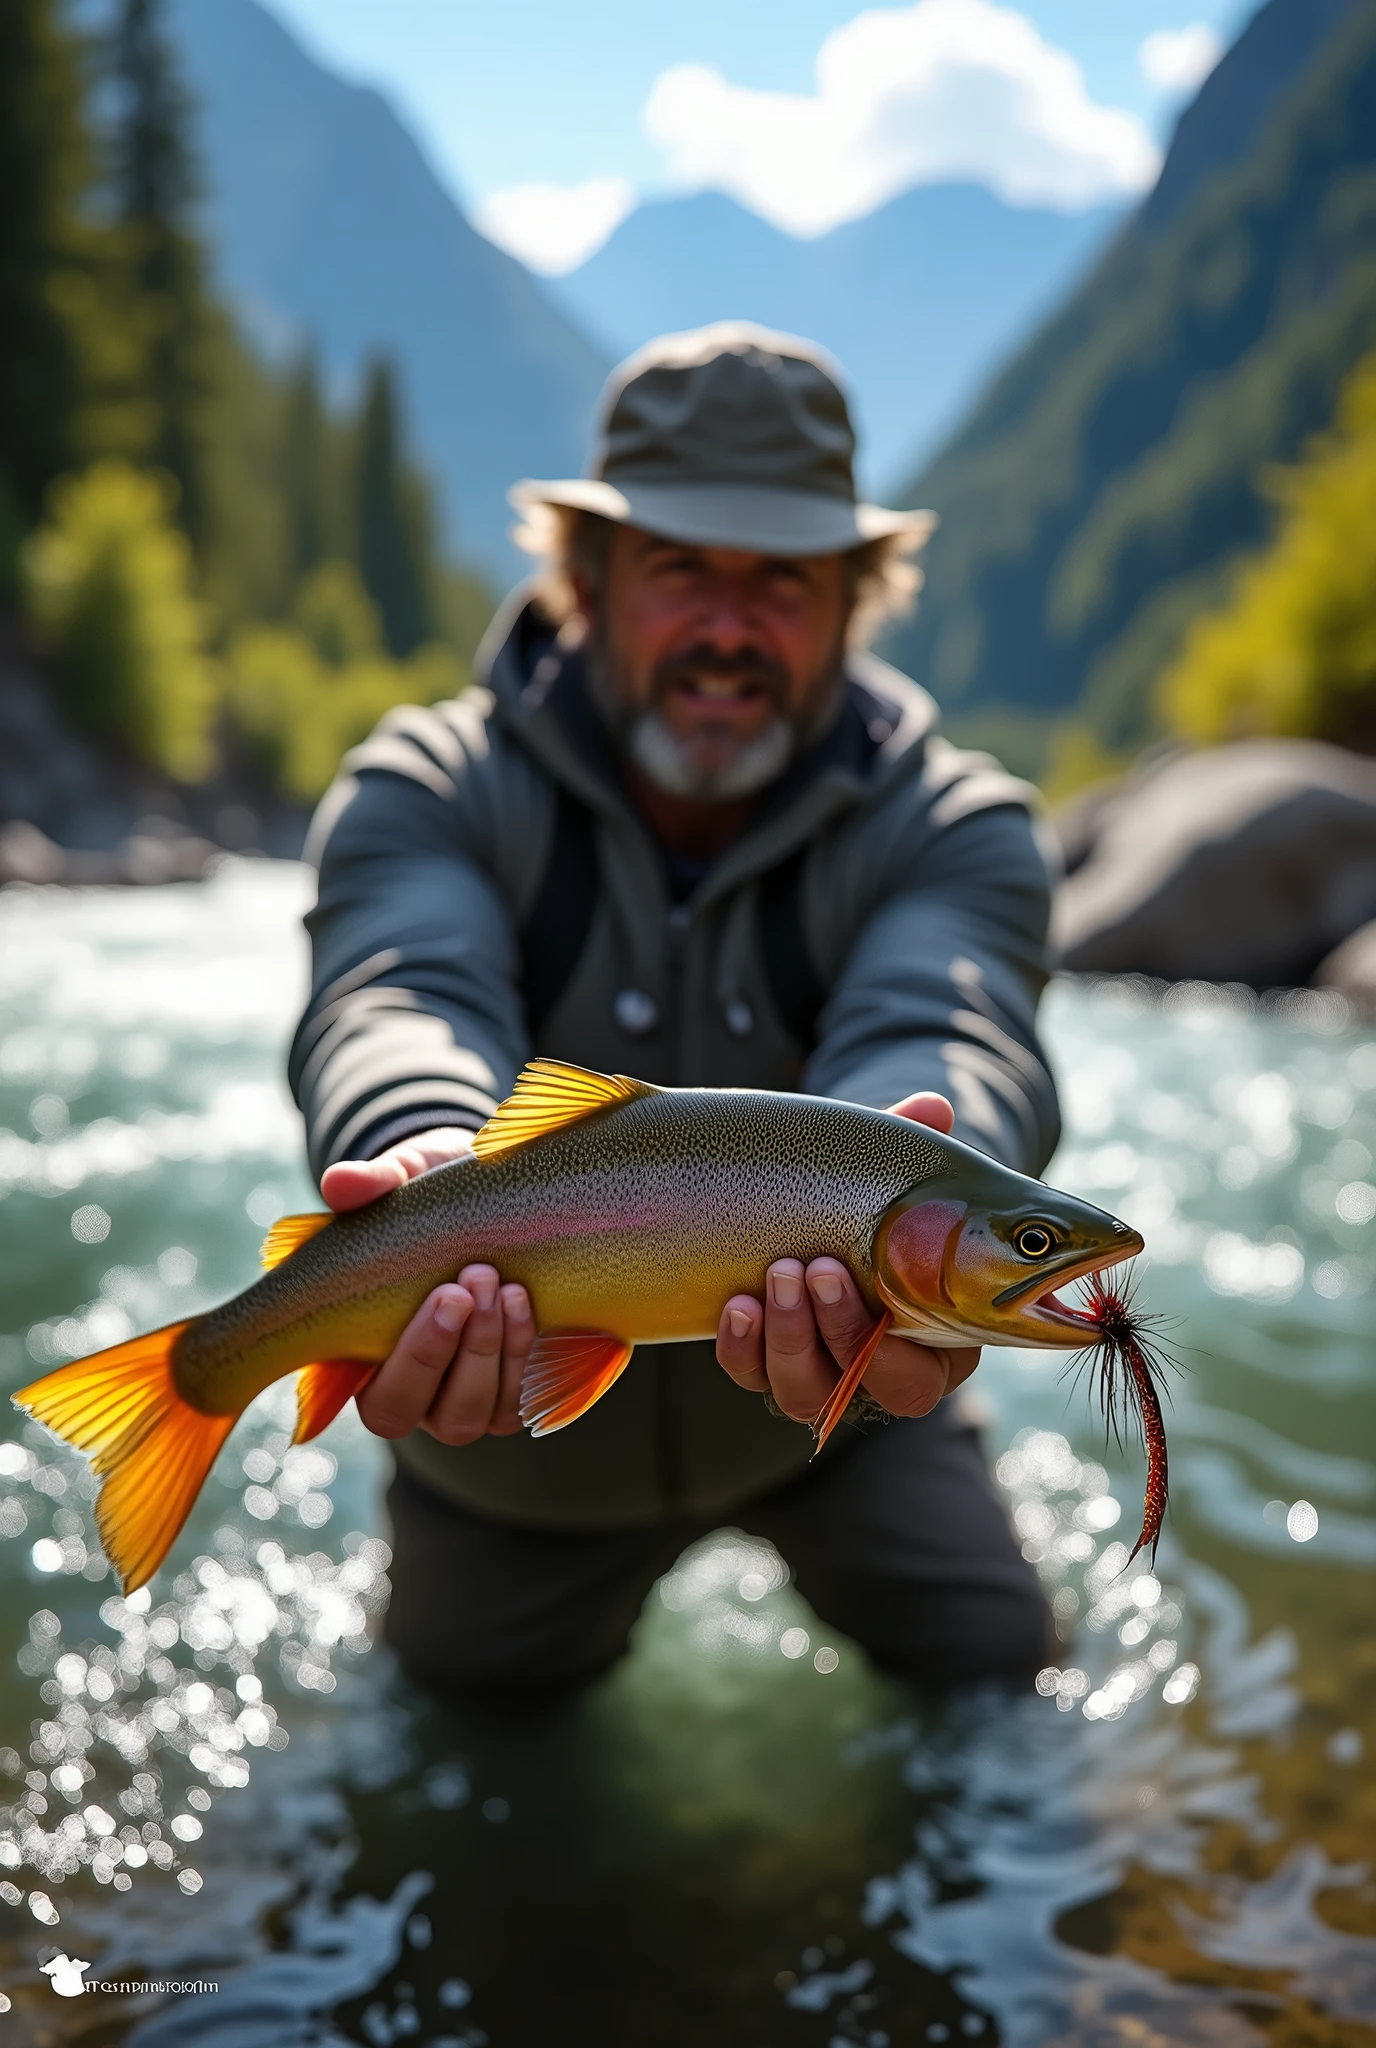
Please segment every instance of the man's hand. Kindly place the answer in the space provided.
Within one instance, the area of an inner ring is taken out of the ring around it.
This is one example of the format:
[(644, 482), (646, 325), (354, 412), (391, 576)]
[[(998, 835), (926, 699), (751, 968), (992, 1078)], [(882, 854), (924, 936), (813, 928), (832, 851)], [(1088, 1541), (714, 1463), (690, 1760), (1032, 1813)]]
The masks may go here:
[[(399, 1338), (393, 1350), (356, 1398), (364, 1425), (383, 1438), (399, 1438), (419, 1425), (443, 1443), (462, 1446), (486, 1434), (509, 1435), (518, 1432), (521, 1377), (536, 1334), (527, 1290), (517, 1282), (503, 1285), (492, 1266), (474, 1263), (428, 1296)], [(327, 1169), (320, 1186), (326, 1203), (338, 1213), (359, 1208), (422, 1173), (471, 1151), (472, 1133), (460, 1128), (440, 1128), (407, 1139), (371, 1161), (342, 1161)]]
[[(718, 1361), (739, 1385), (755, 1392), (771, 1392), (780, 1409), (795, 1420), (810, 1423), (825, 1406), (847, 1361), (852, 1358), (874, 1323), (871, 1313), (846, 1266), (834, 1258), (818, 1258), (805, 1267), (798, 1260), (778, 1260), (767, 1270), (765, 1303), (743, 1294), (733, 1297), (722, 1312), (717, 1341)], [(971, 1374), (981, 1358), (979, 1348), (936, 1349), (888, 1336), (880, 1344), (861, 1384), (893, 1416), (924, 1416)], [(894, 1113), (949, 1133), (955, 1117), (950, 1101), (935, 1093), (920, 1093), (894, 1105)]]

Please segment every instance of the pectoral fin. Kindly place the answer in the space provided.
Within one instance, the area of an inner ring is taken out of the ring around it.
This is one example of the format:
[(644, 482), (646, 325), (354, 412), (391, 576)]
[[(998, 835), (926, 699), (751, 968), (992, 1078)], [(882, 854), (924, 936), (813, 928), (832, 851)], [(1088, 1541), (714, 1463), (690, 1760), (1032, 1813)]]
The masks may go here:
[(609, 1390), (629, 1362), (633, 1346), (617, 1336), (601, 1331), (556, 1331), (538, 1336), (522, 1379), (520, 1416), (535, 1438), (550, 1434), (579, 1419)]
[(376, 1371), (376, 1364), (355, 1360), (328, 1360), (310, 1364), (300, 1371), (296, 1384), (298, 1415), (293, 1441), (298, 1444), (308, 1441), (321, 1433)]
[(813, 1422), (815, 1442), (814, 1457), (823, 1446), (848, 1407), (883, 1338), (893, 1321), (892, 1313), (886, 1310), (882, 1314), (847, 1367), (826, 1405)]

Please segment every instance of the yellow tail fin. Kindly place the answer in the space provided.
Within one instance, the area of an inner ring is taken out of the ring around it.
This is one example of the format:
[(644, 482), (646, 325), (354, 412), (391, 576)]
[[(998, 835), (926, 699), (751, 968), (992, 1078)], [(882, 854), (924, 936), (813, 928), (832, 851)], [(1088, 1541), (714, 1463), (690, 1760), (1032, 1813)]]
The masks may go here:
[(204, 1414), (190, 1406), (177, 1391), (172, 1374), (172, 1352), (187, 1323), (182, 1321), (56, 1370), (14, 1394), (14, 1402), (72, 1446), (92, 1454), (93, 1469), (105, 1479), (96, 1507), (96, 1521), (103, 1546), (127, 1595), (150, 1579), (171, 1548), (236, 1417)]

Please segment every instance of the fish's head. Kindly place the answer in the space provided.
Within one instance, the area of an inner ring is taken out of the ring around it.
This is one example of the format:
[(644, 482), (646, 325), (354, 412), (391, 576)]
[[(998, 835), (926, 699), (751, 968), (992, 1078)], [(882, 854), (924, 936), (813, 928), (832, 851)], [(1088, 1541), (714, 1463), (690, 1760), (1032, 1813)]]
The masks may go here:
[(970, 1154), (971, 1162), (900, 1197), (882, 1217), (874, 1242), (873, 1265), (877, 1292), (894, 1317), (894, 1334), (929, 1343), (1077, 1349), (1096, 1339), (1098, 1329), (1088, 1316), (1061, 1298), (1056, 1290), (1081, 1277), (1121, 1263), (1144, 1249), (1139, 1232), (1093, 1205)]

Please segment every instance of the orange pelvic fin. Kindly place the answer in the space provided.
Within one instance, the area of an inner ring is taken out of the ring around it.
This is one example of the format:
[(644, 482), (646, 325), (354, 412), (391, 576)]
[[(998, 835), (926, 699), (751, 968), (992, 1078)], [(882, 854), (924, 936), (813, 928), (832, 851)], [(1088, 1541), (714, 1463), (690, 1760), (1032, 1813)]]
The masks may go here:
[(850, 1403), (883, 1338), (893, 1321), (892, 1314), (886, 1310), (880, 1316), (843, 1374), (826, 1405), (813, 1422), (815, 1443), (814, 1456), (821, 1450)]
[(293, 1442), (299, 1444), (310, 1440), (320, 1434), (377, 1370), (376, 1364), (355, 1360), (329, 1360), (312, 1363), (300, 1371), (296, 1380), (297, 1420)]
[(629, 1362), (633, 1346), (617, 1336), (601, 1331), (559, 1331), (539, 1336), (523, 1374), (520, 1416), (535, 1438), (550, 1434), (581, 1418), (611, 1387)]
[(264, 1268), (271, 1269), (282, 1263), (303, 1244), (307, 1242), (334, 1220), (331, 1212), (308, 1212), (283, 1216), (272, 1225), (261, 1247), (260, 1258)]
[(519, 1075), (512, 1093), (474, 1136), (473, 1153), (481, 1160), (490, 1160), (597, 1113), (662, 1091), (653, 1086), (622, 1075), (610, 1075), (542, 1058), (530, 1062)]
[(15, 1402), (69, 1444), (92, 1455), (93, 1469), (104, 1478), (95, 1513), (102, 1544), (127, 1594), (150, 1579), (171, 1548), (236, 1417), (201, 1413), (182, 1398), (173, 1379), (172, 1360), (177, 1340), (189, 1324), (182, 1321), (61, 1368), (15, 1393)]

